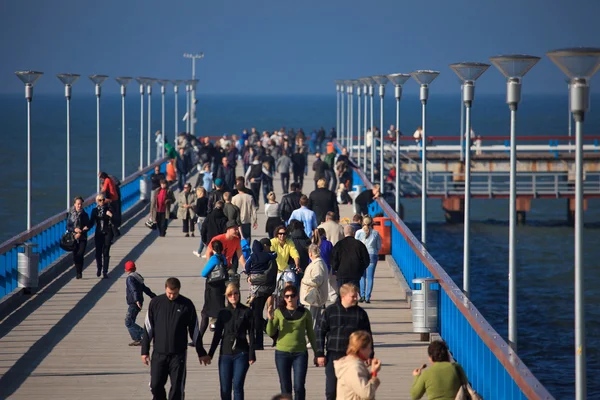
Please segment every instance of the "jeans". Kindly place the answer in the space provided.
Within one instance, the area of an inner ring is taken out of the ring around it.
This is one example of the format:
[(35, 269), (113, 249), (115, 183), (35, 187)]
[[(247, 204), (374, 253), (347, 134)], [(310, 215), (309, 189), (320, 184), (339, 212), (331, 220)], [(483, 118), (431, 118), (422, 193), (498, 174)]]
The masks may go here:
[(184, 188), (184, 184), (186, 180), (185, 178), (185, 174), (179, 171), (177, 172), (178, 188), (180, 192), (183, 192)]
[(370, 300), (373, 288), (375, 270), (377, 265), (378, 259), (378, 255), (370, 255), (370, 263), (368, 267), (363, 274), (362, 278), (360, 280), (360, 295), (366, 299), (366, 300)]
[(327, 181), (328, 186), (332, 192), (336, 193), (337, 189), (337, 179), (333, 170), (329, 169), (325, 170), (325, 178)]
[(333, 362), (345, 356), (346, 354), (342, 352), (327, 352), (326, 357), (326, 365), (325, 369), (326, 381), (326, 388), (325, 388), (327, 400), (336, 400), (336, 393), (337, 379), (335, 373), (334, 364)]
[(232, 389), (233, 391), (235, 400), (244, 400), (244, 385), (246, 374), (249, 368), (249, 354), (244, 352), (243, 353), (227, 355), (225, 354), (220, 355), (218, 363), (219, 373), (221, 400), (232, 400)]
[(280, 176), (282, 187), (283, 194), (287, 194), (289, 192), (290, 176), (289, 172), (285, 173), (281, 173)]
[(130, 335), (132, 340), (138, 341), (142, 339), (143, 330), (140, 326), (135, 323), (136, 319), (140, 311), (139, 307), (135, 304), (129, 304), (125, 319), (125, 325)]
[[(263, 196), (264, 204), (267, 204), (268, 202), (267, 196), (269, 192), (274, 191), (273, 182), (273, 180), (268, 178), (263, 178), (262, 182), (263, 188)], [(258, 202), (257, 205), (258, 207)]]
[(295, 400), (305, 400), (305, 383), (308, 365), (308, 352), (287, 352), (276, 350), (275, 353), (275, 362), (280, 382), (280, 389), (282, 393), (288, 394), (292, 394), (292, 368), (294, 379), (293, 385), (294, 397)]
[[(202, 227), (202, 225), (205, 219), (205, 217), (198, 217), (197, 226), (198, 224), (198, 231), (200, 234)], [(200, 237), (198, 252), (198, 254), (202, 254), (204, 247), (206, 247), (206, 246)]]

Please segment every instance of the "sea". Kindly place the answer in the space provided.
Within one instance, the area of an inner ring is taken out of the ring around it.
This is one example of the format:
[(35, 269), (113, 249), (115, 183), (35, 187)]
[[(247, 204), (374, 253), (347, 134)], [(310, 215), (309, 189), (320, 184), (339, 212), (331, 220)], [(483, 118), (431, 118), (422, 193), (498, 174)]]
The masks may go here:
[[(574, 399), (574, 230), (566, 222), (566, 199), (534, 200), (525, 225), (517, 227), (518, 299), (518, 354), (544, 386), (558, 399)], [(306, 132), (323, 127), (328, 130), (336, 125), (336, 94), (333, 89), (331, 95), (240, 95), (198, 94), (196, 133), (201, 136), (240, 134), (243, 129), (274, 130), (282, 127), (302, 129)], [(508, 267), (508, 200), (476, 200), (472, 202), (472, 241), (471, 280), (472, 300), (485, 317), (506, 340), (507, 335)], [(31, 122), (32, 226), (66, 209), (66, 100), (62, 94), (36, 94), (32, 103)], [(0, 243), (26, 230), (27, 146), (26, 101), (22, 94), (0, 94), (0, 157), (5, 172), (0, 200)], [(600, 398), (600, 312), (600, 199), (590, 199), (585, 216), (584, 243), (585, 291), (586, 310), (588, 398)], [(96, 99), (91, 89), (88, 94), (74, 93), (71, 104), (71, 197), (79, 195), (86, 197), (94, 192), (96, 181)], [(518, 113), (517, 136), (568, 135), (568, 100), (566, 90), (564, 95), (540, 95), (524, 94)], [(462, 287), (463, 226), (445, 224), (440, 200), (430, 199), (428, 206), (428, 250), (458, 284)], [(104, 94), (101, 99), (101, 170), (121, 177), (121, 98), (119, 94)], [(472, 123), (477, 136), (509, 136), (509, 112), (504, 95), (478, 95), (472, 107)], [(458, 136), (460, 129), (460, 94), (453, 95), (431, 95), (427, 107), (427, 136)], [(140, 159), (140, 96), (132, 89), (126, 98), (126, 176), (138, 170)], [(421, 106), (417, 96), (404, 95), (401, 104), (401, 132), (410, 136), (421, 122)], [(405, 221), (416, 236), (420, 237), (420, 199), (404, 199)], [(594, 107), (600, 99), (600, 95), (594, 95), (585, 122), (584, 135), (600, 135), (600, 110)], [(152, 99), (151, 128), (151, 160), (155, 159), (154, 132), (161, 129), (161, 96), (155, 94)], [(166, 95), (165, 132), (171, 141), (175, 135), (175, 114), (173, 93)], [(386, 128), (395, 123), (395, 98), (388, 96), (384, 104)], [(180, 132), (185, 130), (185, 95), (180, 93), (178, 115)], [(145, 101), (143, 143), (144, 165), (147, 165), (147, 101)], [(378, 122), (379, 100), (375, 98), (375, 115)]]

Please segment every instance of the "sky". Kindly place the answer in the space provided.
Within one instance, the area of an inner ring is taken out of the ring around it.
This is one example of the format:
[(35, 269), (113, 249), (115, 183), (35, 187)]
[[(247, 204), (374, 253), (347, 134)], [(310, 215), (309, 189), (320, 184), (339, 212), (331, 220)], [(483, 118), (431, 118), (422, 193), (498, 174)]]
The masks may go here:
[[(544, 55), (548, 50), (578, 46), (600, 46), (600, 0), (489, 0), (485, 1), (459, 0), (366, 0), (260, 0), (252, 1), (230, 0), (105, 0), (98, 2), (75, 0), (1, 0), (0, 5), (0, 93), (23, 93), (23, 86), (13, 73), (19, 70), (37, 70), (46, 73), (36, 84), (35, 93), (64, 93), (56, 73), (78, 73), (85, 77), (94, 73), (109, 75), (112, 81), (105, 83), (104, 92), (118, 93), (119, 87), (112, 78), (119, 76), (147, 76), (164, 79), (190, 79), (191, 61), (182, 57), (184, 52), (204, 52), (205, 58), (197, 62), (198, 92), (214, 94), (317, 94), (335, 93), (334, 80), (426, 69), (440, 70), (441, 74), (431, 86), (430, 93), (456, 93), (459, 89), (457, 77), (447, 66), (451, 63), (465, 61), (487, 62), (492, 55), (524, 53), (543, 57), (524, 79), (523, 93), (566, 93), (565, 75)], [(476, 83), (477, 93), (504, 93), (504, 77), (492, 66)], [(93, 85), (89, 79), (83, 77), (73, 88), (74, 93), (94, 92)], [(415, 81), (405, 85), (405, 91), (418, 91)], [(592, 90), (600, 93), (599, 82), (596, 78), (592, 83)]]

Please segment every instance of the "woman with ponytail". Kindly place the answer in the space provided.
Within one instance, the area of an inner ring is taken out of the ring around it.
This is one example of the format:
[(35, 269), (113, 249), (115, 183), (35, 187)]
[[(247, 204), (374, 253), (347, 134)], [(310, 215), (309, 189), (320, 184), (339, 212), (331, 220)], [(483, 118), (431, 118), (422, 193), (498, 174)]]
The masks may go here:
[(376, 267), (378, 260), (378, 255), (382, 245), (381, 237), (377, 231), (373, 229), (373, 223), (371, 217), (364, 217), (362, 223), (362, 229), (356, 232), (355, 239), (361, 241), (367, 248), (370, 258), (370, 264), (363, 274), (363, 276), (360, 281), (360, 298), (359, 302), (363, 302), (370, 303), (371, 293), (372, 295), (374, 276)]

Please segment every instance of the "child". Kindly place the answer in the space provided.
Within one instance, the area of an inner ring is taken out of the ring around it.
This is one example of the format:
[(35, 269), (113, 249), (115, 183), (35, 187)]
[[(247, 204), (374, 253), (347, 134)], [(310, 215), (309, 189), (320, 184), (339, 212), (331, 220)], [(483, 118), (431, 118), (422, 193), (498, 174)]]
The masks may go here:
[(156, 296), (144, 283), (144, 279), (140, 274), (136, 272), (136, 264), (132, 261), (127, 261), (125, 264), (125, 270), (128, 274), (126, 281), (126, 299), (128, 306), (128, 310), (125, 319), (125, 324), (133, 341), (128, 346), (140, 346), (143, 332), (143, 329), (135, 323), (136, 318), (138, 314), (142, 309), (143, 303), (143, 292), (151, 298)]
[(249, 306), (258, 294), (260, 286), (271, 286), (270, 292), (272, 292), (272, 284), (269, 285), (269, 278), (265, 276), (270, 266), (272, 261), (276, 259), (277, 254), (271, 251), (271, 240), (264, 238), (259, 241), (255, 240), (252, 246), (252, 253), (246, 262), (245, 271), (249, 278), (248, 281), (250, 284), (249, 289), (250, 291), (247, 303)]
[(340, 183), (336, 194), (336, 197), (338, 204), (352, 204), (352, 199), (349, 194), (344, 183)]

